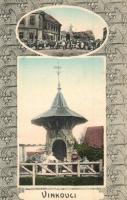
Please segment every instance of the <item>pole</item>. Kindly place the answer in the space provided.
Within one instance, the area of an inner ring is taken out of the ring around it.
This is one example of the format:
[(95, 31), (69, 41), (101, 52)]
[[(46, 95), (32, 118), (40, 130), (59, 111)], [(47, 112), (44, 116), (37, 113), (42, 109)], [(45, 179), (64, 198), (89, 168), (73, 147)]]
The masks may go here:
[(78, 177), (80, 177), (80, 160), (78, 160), (77, 170), (78, 174)]
[(22, 162), (25, 162), (26, 158), (25, 160), (25, 146), (23, 144), (22, 149)]
[(99, 173), (102, 174), (103, 170), (103, 164), (101, 158), (100, 160), (99, 163), (100, 161), (99, 166)]
[(56, 174), (57, 176), (59, 172), (58, 171), (58, 163), (56, 161)]
[(35, 172), (35, 164), (33, 164), (33, 186), (35, 186), (36, 173)]

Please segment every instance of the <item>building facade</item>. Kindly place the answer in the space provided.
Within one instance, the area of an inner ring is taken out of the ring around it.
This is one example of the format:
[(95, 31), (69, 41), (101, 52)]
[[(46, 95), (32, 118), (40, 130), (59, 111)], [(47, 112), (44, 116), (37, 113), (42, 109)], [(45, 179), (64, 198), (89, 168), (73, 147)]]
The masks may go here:
[(44, 12), (36, 12), (38, 13), (33, 13), (22, 19), (22, 20), (19, 25), (18, 30), (19, 38), (22, 40), (30, 40), (34, 41), (39, 40), (59, 40), (60, 38), (61, 24), (55, 19), (51, 16)]

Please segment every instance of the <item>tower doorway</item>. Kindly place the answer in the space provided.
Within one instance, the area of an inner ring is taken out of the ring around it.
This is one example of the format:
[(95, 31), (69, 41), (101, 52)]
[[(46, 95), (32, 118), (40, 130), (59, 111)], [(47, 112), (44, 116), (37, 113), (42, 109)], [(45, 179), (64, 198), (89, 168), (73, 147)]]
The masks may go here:
[(64, 161), (64, 159), (67, 155), (66, 149), (66, 145), (64, 141), (62, 140), (56, 140), (53, 144), (52, 151), (54, 156), (59, 160)]

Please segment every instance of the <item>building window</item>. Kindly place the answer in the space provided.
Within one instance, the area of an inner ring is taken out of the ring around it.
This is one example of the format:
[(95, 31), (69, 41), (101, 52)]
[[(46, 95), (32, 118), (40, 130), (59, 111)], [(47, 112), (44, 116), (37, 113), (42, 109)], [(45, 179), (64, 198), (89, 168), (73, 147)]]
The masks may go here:
[(35, 25), (35, 16), (30, 16), (30, 25)]
[(51, 25), (51, 29), (53, 32), (54, 29), (54, 25), (52, 23)]
[(47, 31), (49, 28), (49, 24), (47, 22), (46, 26), (47, 24)]
[(45, 30), (47, 30), (47, 24), (45, 24), (44, 27)]
[(25, 19), (22, 19), (20, 23), (20, 24), (25, 25)]
[(47, 29), (50, 30), (50, 23), (47, 23)]
[(29, 34), (29, 39), (33, 40), (34, 36), (34, 35), (31, 31)]
[(22, 39), (24, 38), (24, 36), (23, 32), (19, 32), (19, 38)]

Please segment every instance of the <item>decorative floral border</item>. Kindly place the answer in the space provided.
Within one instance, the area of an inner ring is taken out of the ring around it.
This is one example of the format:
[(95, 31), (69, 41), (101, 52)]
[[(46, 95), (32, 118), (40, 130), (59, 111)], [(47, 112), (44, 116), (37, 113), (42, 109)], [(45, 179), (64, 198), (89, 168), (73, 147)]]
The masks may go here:
[(102, 16), (108, 24), (110, 32), (108, 41), (102, 49), (94, 55), (102, 55), (106, 56), (107, 62), (107, 182), (107, 188), (100, 190), (105, 193), (105, 199), (115, 200), (126, 199), (127, 195), (126, 189), (127, 183), (127, 157), (126, 153), (127, 143), (127, 138), (126, 134), (127, 128), (127, 84), (127, 10), (127, 0), (57, 0), (1, 0), (0, 5), (0, 56), (1, 60), (0, 65), (0, 199), (3, 200), (19, 199), (18, 194), (19, 192), (17, 188), (17, 138), (17, 102), (16, 98), (17, 82), (17, 56), (24, 55), (34, 55), (19, 44), (15, 36), (15, 28), (18, 21), (24, 14), (40, 7), (51, 5), (63, 4), (80, 6), (91, 10)]

